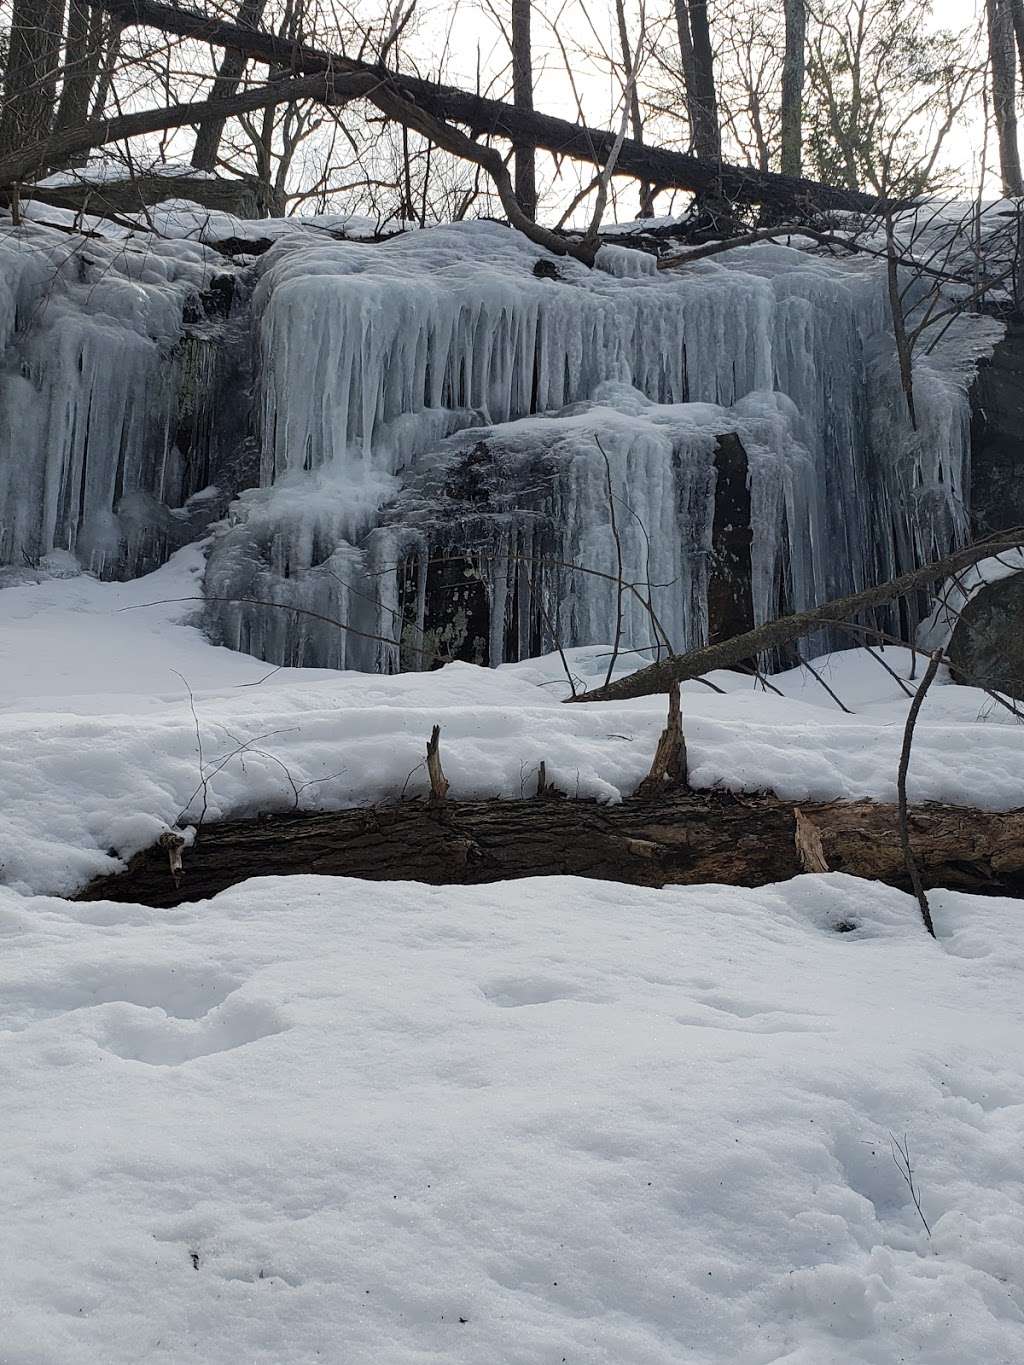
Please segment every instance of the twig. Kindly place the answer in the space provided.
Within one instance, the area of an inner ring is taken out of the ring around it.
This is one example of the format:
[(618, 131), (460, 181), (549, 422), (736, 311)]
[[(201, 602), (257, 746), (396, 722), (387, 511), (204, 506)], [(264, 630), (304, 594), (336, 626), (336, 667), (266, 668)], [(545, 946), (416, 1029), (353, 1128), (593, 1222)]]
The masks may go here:
[(815, 668), (797, 652), (794, 651), (798, 664), (805, 668), (836, 703), (845, 714), (854, 714), (843, 702)]
[(920, 1198), (920, 1194), (915, 1182), (907, 1135), (905, 1134), (901, 1143), (890, 1130), (889, 1135), (890, 1145), (894, 1162), (910, 1191), (915, 1207), (928, 1236), (932, 1236), (930, 1227), (923, 1213)]
[(926, 929), (932, 937), (936, 936), (928, 900), (910, 841), (907, 802), (907, 777), (916, 722), (926, 694), (936, 675), (942, 659), (942, 650), (936, 650), (932, 655), (921, 683), (910, 705), (905, 727), (897, 781), (900, 840), (907, 869)]

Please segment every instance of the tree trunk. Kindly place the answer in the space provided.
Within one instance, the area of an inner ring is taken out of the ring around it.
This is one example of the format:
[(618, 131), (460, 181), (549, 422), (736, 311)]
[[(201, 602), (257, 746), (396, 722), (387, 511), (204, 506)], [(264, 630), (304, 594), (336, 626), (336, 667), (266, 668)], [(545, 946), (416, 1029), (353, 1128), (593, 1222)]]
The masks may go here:
[(697, 82), (693, 45), (688, 6), (688, 0), (674, 0), (674, 10), (678, 43), (680, 55), (680, 66), (685, 97), (687, 118), (690, 125), (691, 147), (696, 148), (696, 126), (697, 122), (694, 106), (696, 96)]
[(60, 69), (64, 18), (64, 0), (14, 0), (8, 41), (9, 47), (0, 112), (0, 156), (15, 151), (26, 143), (47, 135), (52, 127), (55, 113), (57, 78)]
[(805, 72), (806, 0), (785, 0), (785, 45), (781, 91), (781, 170), (783, 174), (799, 176), (802, 170), (802, 107)]
[(105, 112), (120, 54), (122, 26), (119, 21), (109, 18), (104, 26), (104, 35), (101, 46), (105, 49), (89, 116), (92, 121), (102, 120)]
[(1018, 137), (1016, 106), (1016, 73), (1017, 61), (1014, 43), (1014, 29), (1008, 0), (986, 0), (993, 106), (999, 150), (1000, 169), (1004, 193), (1009, 197), (1021, 197), (1024, 192)]
[(694, 86), (687, 96), (693, 129), (694, 147), (697, 156), (706, 161), (721, 161), (721, 136), (719, 122), (713, 56), (708, 11), (708, 0), (688, 0), (689, 26), (692, 42)]
[[(629, 39), (624, 0), (615, 0), (615, 7), (626, 92), (629, 103), (629, 117), (634, 139), (638, 143), (643, 143), (643, 122), (640, 107), (634, 58)], [(654, 217), (653, 186), (646, 181), (639, 184), (639, 211), (642, 218)]]
[(1024, 0), (1009, 0), (1009, 4), (1011, 19), (1016, 41), (1019, 70), (1024, 79)]
[[(518, 110), (533, 111), (533, 87), (531, 17), (531, 0), (512, 0), (511, 17), (511, 31), (514, 105)], [(531, 218), (536, 218), (537, 206), (536, 171), (536, 151), (534, 145), (518, 141), (514, 146), (514, 186), (516, 199), (524, 213)]]
[[(740, 797), (725, 793), (681, 792), (605, 805), (556, 798), (465, 803), (410, 801), (384, 807), (280, 816), (203, 826), (191, 847), (180, 848), (183, 870), (172, 874), (173, 835), (133, 859), (126, 872), (95, 880), (79, 898), (137, 902), (160, 907), (203, 899), (253, 876), (313, 874), (446, 884), (478, 884), (539, 875), (577, 875), (652, 887), (714, 883), (754, 887), (810, 871), (839, 871), (906, 888), (907, 876), (898, 837), (898, 812), (894, 806), (866, 802), (800, 806), (772, 797)], [(1007, 895), (1024, 893), (1024, 812), (996, 813), (928, 804), (911, 810), (909, 832), (930, 888), (940, 886)]]
[[(192, 156), (192, 164), (196, 169), (215, 171), (226, 120), (222, 118), (199, 124)], [(248, 59), (242, 52), (228, 49), (224, 51), (210, 95), (215, 100), (231, 98), (237, 91)], [(251, 29), (259, 29), (267, 0), (241, 0), (237, 15), (237, 22), (240, 27)]]
[[(62, 88), (53, 127), (56, 134), (89, 122), (91, 104), (103, 57), (104, 17), (100, 11), (92, 10), (80, 0), (70, 0), (68, 15), (66, 49)], [(91, 149), (85, 149), (69, 164), (80, 165), (87, 161)]]

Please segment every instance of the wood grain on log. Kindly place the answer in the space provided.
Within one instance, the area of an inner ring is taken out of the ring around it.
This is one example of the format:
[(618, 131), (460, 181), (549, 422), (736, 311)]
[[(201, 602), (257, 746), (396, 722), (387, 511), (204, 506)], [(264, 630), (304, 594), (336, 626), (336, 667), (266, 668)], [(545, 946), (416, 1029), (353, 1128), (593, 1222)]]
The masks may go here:
[[(351, 876), (373, 880), (415, 880), (433, 884), (475, 884), (540, 875), (575, 875), (653, 887), (713, 883), (752, 887), (786, 879), (807, 870), (844, 872), (907, 887), (895, 807), (864, 802), (803, 805), (798, 809), (775, 797), (683, 792), (609, 805), (567, 800), (409, 802), (328, 813), (292, 814), (211, 825), (200, 830), (193, 845), (183, 850), (183, 872), (176, 887), (165, 847), (156, 846), (134, 857), (127, 871), (95, 880), (80, 896), (86, 900), (110, 899), (162, 906), (203, 899), (253, 876), (308, 874)], [(911, 810), (910, 832), (926, 886), (1024, 896), (1024, 811), (998, 813), (928, 804)]]

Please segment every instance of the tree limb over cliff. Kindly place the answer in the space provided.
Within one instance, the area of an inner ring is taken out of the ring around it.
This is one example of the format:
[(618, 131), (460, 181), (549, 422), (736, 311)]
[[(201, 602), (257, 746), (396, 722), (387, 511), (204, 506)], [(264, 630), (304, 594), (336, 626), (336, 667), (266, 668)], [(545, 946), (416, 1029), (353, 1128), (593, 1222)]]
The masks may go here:
[[(172, 36), (194, 39), (241, 53), (248, 58), (301, 77), (331, 72), (334, 76), (360, 76), (387, 93), (393, 105), (388, 115), (404, 122), (397, 102), (415, 105), (420, 115), (444, 125), (470, 129), (471, 138), (496, 137), (521, 145), (531, 145), (554, 154), (604, 167), (613, 152), (617, 138), (611, 131), (594, 129), (414, 76), (398, 73), (336, 53), (327, 52), (154, 0), (84, 0), (91, 7), (103, 10), (124, 25), (142, 25)], [(758, 203), (774, 209), (809, 213), (834, 210), (871, 212), (880, 206), (875, 196), (780, 174), (705, 160), (623, 139), (616, 158), (615, 171), (661, 187), (681, 189), (741, 204)]]
[(772, 649), (789, 646), (821, 627), (849, 621), (862, 611), (894, 601), (905, 594), (951, 577), (981, 561), (1012, 549), (1018, 549), (1024, 541), (1024, 528), (1007, 531), (904, 574), (891, 581), (797, 613), (775, 619), (743, 634), (681, 654), (672, 654), (648, 666), (597, 689), (569, 697), (566, 702), (616, 701), (667, 692), (673, 684), (697, 678), (716, 669), (724, 669)]

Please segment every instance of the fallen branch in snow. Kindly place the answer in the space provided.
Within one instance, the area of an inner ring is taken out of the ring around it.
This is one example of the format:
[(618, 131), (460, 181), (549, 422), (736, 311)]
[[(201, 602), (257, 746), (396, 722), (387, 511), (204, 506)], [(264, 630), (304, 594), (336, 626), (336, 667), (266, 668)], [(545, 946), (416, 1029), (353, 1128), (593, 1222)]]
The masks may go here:
[[(167, 906), (202, 899), (256, 875), (325, 874), (380, 880), (411, 879), (433, 884), (475, 884), (544, 875), (577, 875), (652, 887), (713, 883), (755, 887), (811, 871), (839, 871), (910, 889), (899, 840), (897, 807), (866, 802), (800, 805), (771, 796), (743, 797), (721, 792), (663, 791), (653, 798), (636, 797), (613, 806), (578, 800), (413, 801), (327, 813), (296, 813), (204, 825), (184, 854), (184, 878), (177, 888), (169, 874), (167, 847), (156, 845), (132, 859), (127, 871), (94, 881), (80, 897)], [(1024, 810), (1003, 813), (925, 804), (908, 811), (909, 828), (920, 857), (926, 886), (1024, 896)], [(551, 792), (551, 773), (545, 769), (545, 793)]]
[(574, 703), (627, 699), (664, 692), (672, 683), (690, 680), (717, 669), (727, 668), (769, 650), (793, 644), (821, 626), (846, 622), (862, 611), (888, 603), (904, 595), (950, 577), (961, 570), (1002, 551), (1019, 548), (1024, 541), (1024, 528), (1014, 528), (906, 573), (894, 580), (820, 605), (809, 610), (776, 619), (737, 636), (681, 654), (674, 654), (594, 690), (565, 699)]

